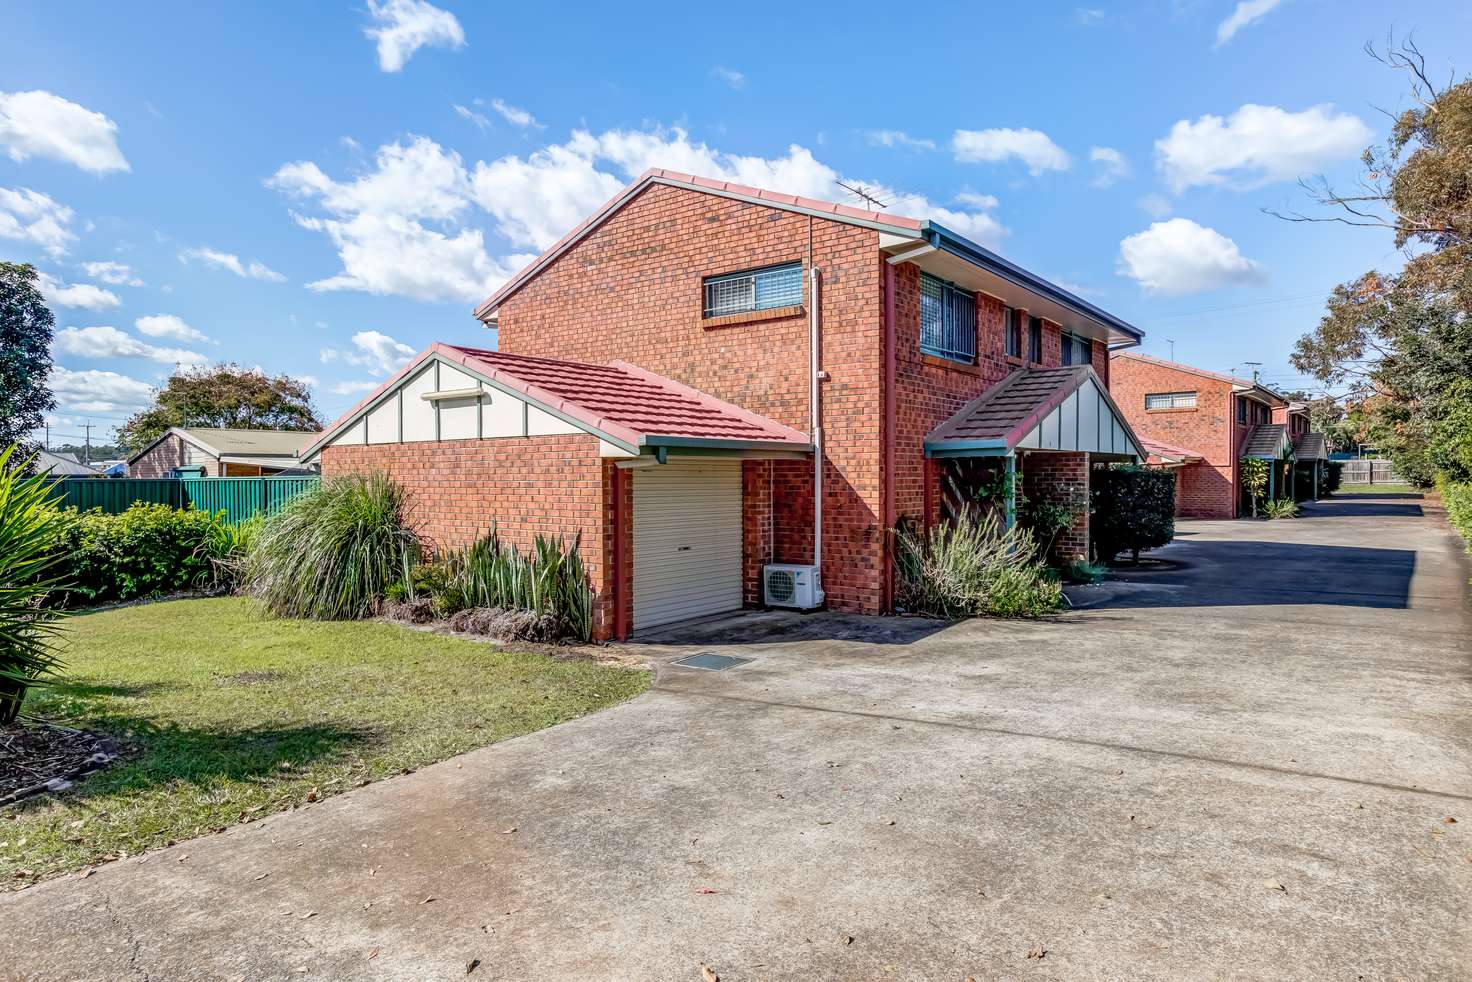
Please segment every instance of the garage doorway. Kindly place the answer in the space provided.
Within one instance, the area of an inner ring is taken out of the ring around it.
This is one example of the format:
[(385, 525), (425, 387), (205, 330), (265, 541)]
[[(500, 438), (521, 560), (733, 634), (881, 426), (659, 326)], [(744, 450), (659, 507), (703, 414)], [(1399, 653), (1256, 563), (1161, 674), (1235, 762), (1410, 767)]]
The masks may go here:
[(665, 465), (633, 470), (633, 629), (637, 631), (692, 618), (728, 612), (742, 607), (742, 485), (740, 460), (672, 460)]

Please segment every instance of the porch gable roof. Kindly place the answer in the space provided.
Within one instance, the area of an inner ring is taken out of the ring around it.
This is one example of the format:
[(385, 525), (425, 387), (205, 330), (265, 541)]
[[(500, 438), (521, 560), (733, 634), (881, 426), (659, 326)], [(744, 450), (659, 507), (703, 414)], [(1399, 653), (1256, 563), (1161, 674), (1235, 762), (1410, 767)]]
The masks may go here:
[(1019, 449), (1078, 451), (1115, 455), (1143, 460), (1147, 456), (1129, 424), (1090, 365), (1031, 370), (1020, 369), (966, 405), (925, 437), (926, 456), (1007, 456)]

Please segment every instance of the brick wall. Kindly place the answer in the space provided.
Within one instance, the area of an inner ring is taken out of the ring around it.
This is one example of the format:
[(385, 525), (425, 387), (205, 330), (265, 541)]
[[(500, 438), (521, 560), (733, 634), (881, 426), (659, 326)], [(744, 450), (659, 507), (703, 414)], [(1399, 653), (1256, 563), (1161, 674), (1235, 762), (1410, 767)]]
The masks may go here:
[[(1110, 368), (1110, 392), (1138, 436), (1157, 440), (1203, 455), (1203, 462), (1183, 468), (1178, 481), (1177, 513), (1183, 517), (1230, 518), (1236, 515), (1235, 488), (1237, 448), (1250, 427), (1236, 427), (1234, 397), (1230, 383), (1125, 355), (1114, 356)], [(1149, 393), (1196, 391), (1197, 400), (1195, 409), (1145, 410), (1145, 396)]]
[(595, 591), (595, 633), (608, 638), (614, 629), (611, 585), (613, 462), (600, 459), (597, 439), (589, 434), (538, 437), (364, 445), (336, 445), (325, 448), (321, 456), (324, 479), (347, 473), (385, 472), (408, 491), (410, 520), (431, 549), (467, 545), (495, 525), (504, 540), (527, 550), (538, 535), (581, 535), (580, 550)]
[[(600, 363), (621, 358), (806, 432), (809, 428), (807, 287), (802, 308), (706, 322), (702, 318), (702, 277), (790, 261), (813, 262), (821, 271), (822, 362), (831, 379), (823, 384), (825, 437), (825, 587), (831, 607), (876, 613), (881, 607), (881, 418), (880, 263), (877, 233), (866, 229), (655, 184), (568, 251), (499, 307), (499, 348), (506, 352)], [(773, 561), (809, 562), (812, 554), (811, 464), (783, 461), (771, 464)]]
[(204, 476), (215, 477), (221, 476), (218, 459), (195, 449), (193, 461), (186, 459), (187, 444), (177, 435), (170, 433), (139, 459), (128, 466), (128, 478), (165, 478), (171, 476), (172, 469), (190, 464), (204, 466)]
[(1030, 502), (1067, 503), (1075, 508), (1073, 525), (1058, 534), (1053, 542), (1050, 557), (1055, 563), (1066, 564), (1076, 559), (1089, 557), (1089, 518), (1088, 505), (1090, 466), (1087, 452), (1033, 452), (1019, 454), (1019, 467), (1022, 473), (1022, 490)]

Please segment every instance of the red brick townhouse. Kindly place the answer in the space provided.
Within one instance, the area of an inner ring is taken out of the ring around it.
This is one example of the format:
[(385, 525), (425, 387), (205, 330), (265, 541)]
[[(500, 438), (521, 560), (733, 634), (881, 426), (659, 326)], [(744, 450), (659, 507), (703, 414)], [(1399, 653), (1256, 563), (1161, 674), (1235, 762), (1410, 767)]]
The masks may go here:
[[(1187, 518), (1234, 518), (1250, 507), (1240, 488), (1239, 461), (1244, 457), (1257, 457), (1270, 461), (1270, 498), (1291, 495), (1296, 477), (1305, 493), (1318, 486), (1319, 458), (1324, 457), (1322, 435), (1308, 432), (1306, 407), (1288, 402), (1282, 395), (1260, 383), (1131, 352), (1115, 353), (1110, 368), (1110, 390), (1149, 453), (1149, 464), (1171, 468), (1177, 473), (1177, 514)], [(1294, 460), (1312, 465), (1310, 474), (1299, 474)]]
[[(578, 534), (595, 589), (597, 633), (617, 637), (665, 623), (771, 601), (876, 614), (892, 608), (891, 530), (903, 516), (931, 523), (972, 493), (980, 479), (1016, 467), (1028, 496), (1084, 499), (1092, 463), (1144, 458), (1138, 442), (1108, 395), (1109, 350), (1139, 343), (1139, 330), (932, 222), (654, 170), (643, 175), (503, 286), (474, 313), (498, 334), (497, 350), (441, 344), (429, 348), (303, 450), (328, 476), (367, 469), (386, 470), (409, 489), (424, 536), (436, 544), (464, 543), (495, 523), (505, 537), (522, 543), (538, 533)], [(1057, 546), (1068, 557), (1087, 551), (1087, 508)]]

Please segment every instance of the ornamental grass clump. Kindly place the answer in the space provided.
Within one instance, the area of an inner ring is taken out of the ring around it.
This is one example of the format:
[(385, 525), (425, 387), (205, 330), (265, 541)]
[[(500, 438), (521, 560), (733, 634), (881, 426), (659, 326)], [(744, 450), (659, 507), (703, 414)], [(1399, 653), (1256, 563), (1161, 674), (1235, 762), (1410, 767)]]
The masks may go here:
[(406, 496), (401, 487), (381, 472), (367, 475), (349, 475), (324, 481), (318, 489), (295, 496), (280, 512), (264, 520), (253, 537), (245, 567), (245, 587), (273, 616), (328, 620), (356, 619), (371, 614), (388, 589), (419, 561), (419, 540), (407, 521)]
[(1286, 499), (1278, 499), (1267, 502), (1263, 508), (1263, 513), (1267, 519), (1273, 520), (1296, 519), (1300, 517), (1301, 509), (1296, 502)]
[(591, 638), (593, 593), (579, 549), (580, 538), (537, 536), (528, 555), (502, 541), (494, 528), (466, 548), (447, 552), (436, 563), (442, 583), (435, 592), (442, 617), (462, 610), (489, 609), (528, 611), (554, 618), (556, 635), (586, 641)]
[(951, 619), (980, 615), (1007, 617), (1037, 617), (1058, 609), (1062, 598), (1061, 586), (1040, 559), (1031, 533), (1017, 527), (1005, 528), (994, 512), (984, 513), (967, 508), (951, 523), (940, 523), (928, 532), (917, 530), (911, 522), (904, 522), (895, 531), (897, 575), (901, 605), (908, 612)]
[(59, 585), (56, 566), (65, 557), (54, 549), (63, 519), (50, 500), (49, 480), (40, 475), (26, 476), (31, 460), (10, 464), (16, 448), (12, 446), (0, 454), (0, 726), (14, 721), (29, 688), (54, 680), (62, 666), (55, 652), (59, 613), (52, 602), (53, 592)]

